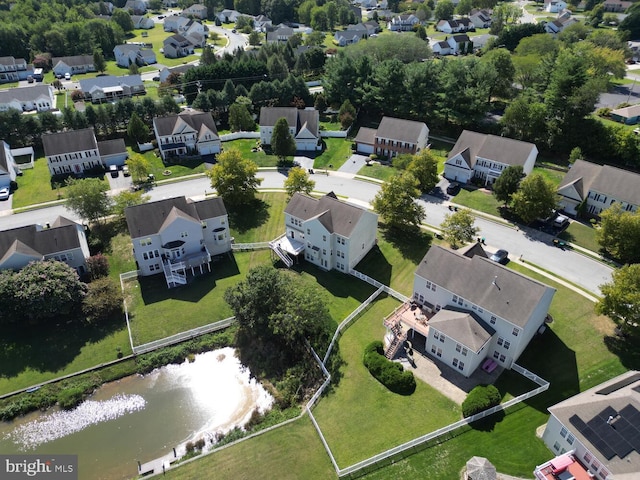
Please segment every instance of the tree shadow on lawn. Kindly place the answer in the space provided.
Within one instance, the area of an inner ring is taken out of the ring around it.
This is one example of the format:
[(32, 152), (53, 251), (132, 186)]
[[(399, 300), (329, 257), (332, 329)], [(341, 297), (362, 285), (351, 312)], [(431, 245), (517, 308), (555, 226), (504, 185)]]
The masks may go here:
[[(16, 326), (4, 326), (0, 344), (0, 378), (10, 378), (16, 376), (28, 368), (41, 372), (55, 372), (65, 367), (77, 357), (86, 344), (95, 343), (115, 332), (124, 328), (125, 323), (122, 314), (118, 314), (105, 321), (94, 325), (90, 325), (75, 321), (66, 324), (65, 319), (53, 319), (47, 324), (35, 327), (24, 324)], [(113, 351), (113, 361), (117, 358), (117, 352)]]
[(228, 212), (230, 228), (241, 234), (249, 230), (259, 227), (267, 222), (269, 218), (269, 204), (259, 199), (255, 199), (251, 202), (246, 204), (231, 207)]
[(433, 238), (430, 234), (420, 230), (410, 231), (404, 231), (388, 227), (381, 224), (380, 229), (383, 239), (399, 250), (403, 258), (409, 260), (417, 265), (421, 261), (431, 245)]
[(232, 277), (240, 274), (239, 268), (233, 255), (222, 255), (212, 258), (211, 272), (207, 272), (201, 275), (191, 276), (189, 272), (187, 276), (188, 284), (168, 289), (164, 274), (155, 275), (150, 277), (140, 277), (139, 281), (142, 298), (145, 305), (149, 305), (155, 303), (171, 299), (194, 303), (196, 303), (206, 296), (216, 287), (218, 279)]
[(621, 337), (613, 335), (604, 337), (604, 342), (609, 351), (618, 357), (623, 365), (630, 370), (640, 370), (640, 337), (634, 336)]
[[(362, 303), (365, 300), (375, 291), (374, 287), (350, 275), (334, 271), (324, 271), (312, 264), (303, 261), (299, 264), (291, 268), (300, 273), (304, 272), (315, 278), (318, 284), (328, 291), (331, 296), (343, 298), (351, 297)], [(344, 319), (337, 319), (338, 323)]]
[(375, 245), (357, 265), (355, 269), (368, 276), (377, 280), (385, 285), (390, 285), (393, 266), (388, 262), (378, 245)]

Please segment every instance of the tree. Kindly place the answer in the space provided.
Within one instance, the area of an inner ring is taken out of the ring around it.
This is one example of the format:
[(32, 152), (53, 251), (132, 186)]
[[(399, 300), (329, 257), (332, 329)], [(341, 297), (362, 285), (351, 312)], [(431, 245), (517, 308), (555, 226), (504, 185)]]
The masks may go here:
[(457, 211), (451, 214), (446, 215), (444, 220), (440, 226), (445, 240), (450, 243), (451, 247), (455, 249), (464, 244), (472, 241), (478, 232), (478, 228), (474, 226), (475, 217), (470, 209), (465, 208)]
[(323, 94), (319, 93), (315, 95), (314, 108), (320, 112), (321, 114), (326, 110), (327, 106), (326, 100)]
[(569, 157), (569, 163), (571, 164), (575, 163), (576, 160), (583, 160), (584, 156), (580, 147), (574, 147), (571, 151)]
[(604, 284), (599, 287), (602, 294), (602, 298), (596, 305), (596, 312), (609, 317), (617, 324), (623, 334), (628, 334), (637, 335), (640, 330), (640, 264), (632, 264), (613, 271), (612, 277), (612, 281)]
[(152, 198), (148, 195), (144, 195), (142, 190), (134, 191), (124, 190), (113, 197), (112, 213), (118, 217), (121, 221), (125, 221), (125, 211), (127, 207), (138, 205), (148, 202)]
[(598, 27), (602, 23), (604, 14), (604, 6), (601, 4), (597, 4), (591, 11), (588, 16), (589, 18), (589, 24), (593, 27)]
[(440, 0), (437, 4), (434, 13), (434, 15), (436, 22), (442, 20), (448, 20), (452, 18), (455, 8), (451, 0)]
[(102, 52), (100, 49), (96, 49), (93, 53), (93, 63), (95, 68), (98, 72), (102, 73), (106, 71), (107, 67), (106, 61)]
[(296, 150), (295, 140), (291, 134), (287, 120), (284, 117), (277, 120), (274, 126), (271, 138), (271, 148), (273, 153), (277, 156), (280, 161), (284, 160), (288, 156), (294, 155)]
[(86, 260), (89, 278), (92, 280), (108, 276), (109, 272), (109, 265), (108, 258), (104, 255), (100, 253), (89, 257)]
[(470, 13), (473, 8), (473, 4), (472, 0), (460, 0), (455, 10), (457, 14), (462, 16), (466, 16)]
[(92, 324), (109, 319), (113, 315), (122, 312), (123, 304), (122, 292), (118, 284), (112, 279), (108, 277), (104, 277), (95, 280), (88, 284), (86, 294), (82, 300), (82, 309), (84, 320), (88, 323)]
[(411, 173), (404, 173), (393, 177), (382, 185), (381, 189), (375, 196), (372, 203), (373, 208), (378, 214), (382, 216), (388, 226), (401, 230), (413, 230), (417, 229), (426, 216), (424, 208), (415, 201), (419, 197), (421, 192), (418, 188), (419, 182)]
[(257, 165), (253, 162), (243, 158), (241, 152), (236, 149), (230, 149), (218, 155), (217, 162), (211, 169), (206, 172), (211, 181), (211, 185), (224, 200), (228, 205), (239, 205), (247, 203), (254, 199), (257, 191), (257, 187), (261, 184), (262, 180), (255, 177), (258, 170)]
[(255, 123), (246, 105), (236, 102), (229, 107), (229, 125), (232, 131), (253, 131), (255, 128)]
[(249, 45), (254, 46), (259, 46), (261, 42), (262, 37), (260, 33), (256, 31), (252, 31), (249, 35)]
[(89, 222), (99, 223), (100, 219), (108, 215), (111, 210), (112, 200), (107, 194), (109, 188), (107, 183), (97, 178), (78, 179), (70, 178), (66, 182), (66, 190), (65, 194), (67, 207), (83, 219)]
[(347, 129), (352, 125), (355, 120), (356, 116), (356, 109), (347, 98), (342, 104), (339, 110), (338, 115), (339, 120), (343, 129)]
[(51, 260), (33, 262), (14, 274), (12, 279), (13, 285), (13, 300), (16, 313), (21, 318), (25, 318), (34, 323), (53, 318), (76, 318), (82, 301), (86, 293), (86, 285), (81, 282), (75, 269), (62, 262)]
[(481, 61), (487, 63), (493, 67), (498, 74), (491, 90), (491, 94), (504, 98), (510, 98), (513, 88), (513, 83), (515, 75), (515, 68), (512, 60), (512, 56), (508, 50), (501, 48), (491, 50), (482, 57)]
[(507, 205), (510, 203), (513, 194), (517, 192), (523, 177), (523, 167), (519, 165), (512, 165), (505, 169), (494, 183), (493, 186), (493, 194), (497, 200)]
[(555, 187), (553, 183), (547, 180), (540, 174), (535, 173), (530, 175), (521, 182), (520, 187), (516, 193), (512, 195), (512, 207), (515, 213), (520, 217), (523, 222), (527, 224), (539, 218), (545, 218), (549, 217), (556, 206), (557, 202)]
[(302, 167), (294, 167), (289, 170), (287, 178), (284, 183), (285, 189), (289, 198), (291, 198), (296, 192), (300, 192), (309, 195), (313, 190), (315, 186), (315, 182), (311, 180), (308, 173)]
[(614, 203), (612, 206), (600, 213), (601, 223), (600, 227), (596, 232), (596, 237), (602, 249), (610, 255), (624, 263), (636, 263), (640, 262), (640, 246), (637, 240), (640, 233), (640, 213), (637, 212), (625, 211), (620, 203)]
[(129, 123), (127, 127), (127, 134), (131, 141), (138, 143), (144, 143), (148, 139), (150, 132), (149, 128), (139, 116), (135, 111), (131, 116)]
[(123, 32), (128, 33), (134, 30), (134, 24), (131, 16), (128, 11), (121, 9), (115, 9), (111, 17), (111, 21), (119, 25)]
[(439, 181), (438, 170), (438, 161), (430, 150), (426, 149), (413, 156), (407, 167), (407, 171), (412, 174), (418, 181), (418, 188), (423, 192), (428, 192), (432, 190)]
[(132, 154), (126, 161), (126, 165), (127, 165), (131, 174), (133, 181), (137, 183), (138, 182), (145, 181), (151, 171), (151, 164), (143, 155), (139, 154)]
[[(210, 65), (215, 64), (217, 60), (214, 52), (212, 47), (208, 44), (203, 47), (202, 53), (199, 64), (201, 65)], [(173, 81), (169, 83), (174, 83)]]

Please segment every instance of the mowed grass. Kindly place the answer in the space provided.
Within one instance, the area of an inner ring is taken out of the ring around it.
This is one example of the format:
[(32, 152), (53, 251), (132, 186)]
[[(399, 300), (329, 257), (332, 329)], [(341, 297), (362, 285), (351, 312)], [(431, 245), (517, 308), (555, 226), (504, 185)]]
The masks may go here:
[(55, 189), (52, 187), (50, 174), (46, 160), (43, 156), (39, 156), (34, 163), (34, 168), (23, 170), (24, 174), (16, 179), (18, 187), (13, 194), (13, 209), (41, 203), (58, 200), (60, 194), (62, 199), (64, 195), (65, 188)]
[(314, 168), (318, 168), (334, 170), (338, 170), (351, 155), (351, 142), (349, 139), (335, 138), (324, 138), (323, 141), (325, 147), (321, 154), (314, 158)]
[(592, 225), (574, 221), (559, 235), (559, 238), (573, 243), (594, 252), (598, 252), (600, 250), (600, 246), (597, 240), (597, 231)]
[[(180, 163), (165, 163), (159, 155), (157, 156), (153, 150), (139, 154), (135, 152), (136, 155), (141, 155), (150, 163), (150, 173), (154, 175), (157, 181), (175, 178), (190, 175), (204, 173), (206, 170), (206, 166), (200, 158), (180, 160)], [(126, 146), (130, 156), (134, 153), (133, 149), (129, 146)], [(171, 172), (168, 176), (163, 173), (165, 173)]]
[[(132, 32), (133, 36), (126, 41), (131, 42), (141, 42), (153, 44), (152, 48), (156, 56), (157, 62), (163, 65), (170, 67), (183, 64), (198, 59), (200, 56), (192, 55), (175, 59), (167, 58), (160, 51), (163, 46), (164, 40), (173, 35), (173, 32), (165, 32), (161, 24), (157, 24), (151, 29), (147, 30), (139, 29)], [(143, 32), (146, 32), (146, 37), (142, 36)]]
[(260, 167), (275, 167), (278, 161), (276, 155), (267, 155), (263, 150), (255, 152), (250, 151), (254, 148), (256, 148), (258, 139), (240, 139), (236, 140), (224, 142), (223, 141), (222, 146), (225, 151), (233, 149), (239, 150), (241, 153), (243, 158), (250, 160)]
[(492, 215), (500, 216), (499, 210), (498, 210), (501, 205), (490, 192), (484, 190), (468, 188), (463, 187), (457, 195), (451, 198), (451, 202)]
[(341, 354), (345, 363), (341, 369), (342, 377), (335, 390), (322, 399), (315, 409), (314, 414), (339, 466), (345, 467), (399, 444), (458, 420), (461, 416), (459, 406), (425, 383), (418, 381), (416, 391), (410, 396), (399, 395), (391, 392), (371, 375), (362, 362), (364, 347), (372, 341), (382, 339), (385, 330), (381, 320), (400, 304), (395, 299), (386, 298), (377, 301), (344, 333), (339, 342)]

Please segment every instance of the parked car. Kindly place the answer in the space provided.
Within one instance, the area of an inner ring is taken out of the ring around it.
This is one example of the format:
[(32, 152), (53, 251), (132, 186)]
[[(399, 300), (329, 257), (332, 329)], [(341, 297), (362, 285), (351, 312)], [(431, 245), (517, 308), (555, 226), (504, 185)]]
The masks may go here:
[(119, 176), (119, 172), (117, 166), (113, 165), (112, 164), (109, 168), (109, 172), (110, 172), (112, 178), (116, 178)]
[(68, 71), (64, 76), (65, 80), (71, 80), (71, 75)]
[(508, 261), (508, 253), (506, 250), (500, 249), (493, 254), (488, 258), (493, 261), (502, 264), (506, 264)]
[(6, 200), (8, 199), (10, 195), (10, 191), (9, 187), (2, 187), (4, 188), (0, 188), (0, 200)]
[(130, 176), (130, 173), (128, 165), (124, 165), (122, 171), (123, 171), (123, 175), (126, 177)]
[(35, 81), (33, 76), (31, 75), (30, 74), (27, 78), (28, 83), (34, 83), (34, 81)]
[(459, 184), (454, 182), (451, 182), (447, 187), (447, 194), (454, 196), (458, 194), (461, 188)]
[(563, 215), (559, 214), (554, 218), (553, 225), (556, 228), (563, 228), (569, 224), (569, 218)]

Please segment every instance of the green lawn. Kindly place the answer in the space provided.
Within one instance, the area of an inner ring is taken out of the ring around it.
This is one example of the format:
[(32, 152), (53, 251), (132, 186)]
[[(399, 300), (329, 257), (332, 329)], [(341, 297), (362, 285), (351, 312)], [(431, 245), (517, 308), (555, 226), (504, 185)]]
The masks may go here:
[[(131, 37), (126, 41), (131, 42), (139, 42), (150, 43), (154, 46), (152, 48), (156, 55), (157, 62), (166, 66), (171, 67), (183, 64), (197, 59), (200, 57), (195, 55), (174, 59), (167, 58), (159, 51), (163, 46), (163, 41), (174, 33), (170, 32), (165, 32), (162, 25), (156, 24), (153, 29), (145, 30), (134, 30)], [(147, 36), (143, 38), (142, 33), (146, 32)]]
[(277, 165), (277, 158), (273, 155), (267, 155), (263, 150), (256, 152), (250, 151), (257, 146), (259, 139), (239, 139), (234, 141), (223, 142), (222, 146), (224, 150), (236, 149), (240, 151), (243, 157), (243, 158), (251, 160), (260, 167), (273, 167)]
[(33, 169), (25, 169), (23, 175), (17, 177), (17, 183), (18, 187), (13, 194), (13, 209), (60, 199), (58, 193), (63, 196), (65, 188), (60, 188), (60, 192), (52, 187), (50, 174), (46, 160), (40, 152), (35, 160)]
[(457, 204), (492, 215), (500, 216), (498, 208), (499, 208), (500, 204), (491, 193), (483, 190), (472, 188), (474, 189), (463, 187), (457, 195), (451, 198), (451, 201)]
[(596, 237), (596, 230), (592, 225), (578, 222), (571, 222), (568, 228), (559, 235), (559, 238), (576, 244), (591, 251), (597, 252), (601, 249)]
[(638, 124), (630, 125), (620, 122), (614, 121), (609, 118), (599, 116), (594, 114), (592, 117), (598, 120), (608, 126), (615, 127), (615, 126), (620, 127), (622, 127), (627, 130), (631, 132), (635, 129), (638, 128)]
[[(194, 174), (203, 173), (206, 171), (206, 167), (202, 160), (198, 158), (186, 160), (181, 160), (180, 163), (169, 163), (165, 164), (160, 156), (155, 154), (156, 150), (142, 153), (141, 155), (147, 159), (151, 166), (150, 172), (155, 176), (156, 180), (165, 180)], [(126, 146), (130, 156), (134, 153), (133, 149), (129, 146)], [(169, 176), (164, 174), (170, 172)]]
[(333, 138), (326, 138), (322, 140), (325, 144), (325, 147), (321, 154), (316, 157), (314, 161), (314, 168), (323, 169), (338, 170), (351, 155), (351, 142), (349, 139)]
[(566, 174), (566, 171), (559, 170), (537, 166), (534, 168), (532, 173), (536, 173), (542, 175), (545, 179), (550, 181), (557, 187), (560, 183)]
[(397, 169), (389, 165), (382, 165), (377, 163), (373, 163), (375, 164), (366, 165), (358, 171), (358, 175), (373, 178), (384, 181), (388, 181), (394, 176), (400, 173)]

